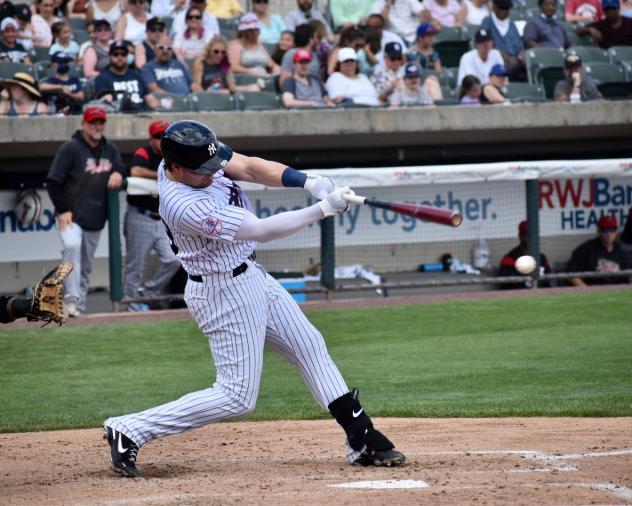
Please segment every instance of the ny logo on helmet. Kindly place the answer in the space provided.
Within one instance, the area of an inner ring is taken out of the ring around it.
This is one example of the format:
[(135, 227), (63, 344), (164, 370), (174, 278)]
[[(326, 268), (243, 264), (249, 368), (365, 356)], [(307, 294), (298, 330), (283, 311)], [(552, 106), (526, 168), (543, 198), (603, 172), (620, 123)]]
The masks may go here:
[(211, 157), (214, 156), (217, 151), (217, 149), (214, 143), (210, 143), (208, 147), (208, 150)]

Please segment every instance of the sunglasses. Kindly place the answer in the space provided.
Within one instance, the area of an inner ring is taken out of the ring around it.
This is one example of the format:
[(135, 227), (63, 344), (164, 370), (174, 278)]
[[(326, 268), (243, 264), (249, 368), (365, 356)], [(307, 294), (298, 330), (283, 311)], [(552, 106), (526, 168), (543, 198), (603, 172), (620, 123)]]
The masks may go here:
[(268, 4), (268, 0), (253, 0), (253, 3), (259, 3)]
[(170, 51), (172, 50), (172, 46), (162, 45), (158, 45), (157, 48), (162, 51)]
[(154, 33), (158, 33), (158, 32), (162, 33), (164, 32), (164, 28), (160, 27), (154, 27), (150, 29), (149, 28), (149, 32)]
[(608, 233), (615, 233), (617, 230), (617, 228), (613, 227), (607, 227), (602, 229), (601, 228), (601, 232), (605, 234)]
[(127, 52), (114, 52), (110, 55), (113, 57), (122, 57), (126, 58), (128, 54)]
[(226, 55), (227, 53), (227, 51), (225, 50), (221, 50), (215, 49), (211, 52), (213, 52), (213, 54), (219, 54)]
[(198, 20), (202, 19), (202, 16), (200, 15), (191, 15), (186, 17), (188, 18), (186, 19), (191, 20)]

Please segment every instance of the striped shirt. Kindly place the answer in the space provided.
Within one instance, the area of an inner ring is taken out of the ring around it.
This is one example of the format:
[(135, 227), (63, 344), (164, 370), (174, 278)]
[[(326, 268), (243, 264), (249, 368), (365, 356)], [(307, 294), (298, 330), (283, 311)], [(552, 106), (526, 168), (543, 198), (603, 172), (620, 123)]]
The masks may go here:
[(182, 183), (172, 181), (166, 176), (163, 161), (158, 168), (158, 188), (160, 203), (159, 211), (166, 228), (174, 250), (186, 271), (193, 275), (204, 275), (219, 272), (230, 272), (244, 262), (254, 252), (256, 245), (256, 241), (237, 241), (235, 237), (245, 216), (245, 210), (252, 211), (252, 207), (246, 195), (240, 187), (220, 170), (213, 177), (212, 184), (205, 188), (193, 188)]

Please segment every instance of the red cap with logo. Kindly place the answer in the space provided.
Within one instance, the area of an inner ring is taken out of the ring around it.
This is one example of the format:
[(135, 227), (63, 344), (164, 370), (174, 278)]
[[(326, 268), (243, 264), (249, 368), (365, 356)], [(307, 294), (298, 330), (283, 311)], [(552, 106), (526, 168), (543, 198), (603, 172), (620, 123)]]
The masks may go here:
[(310, 52), (304, 49), (297, 49), (293, 56), (293, 63), (302, 62), (309, 62), (312, 60), (312, 56)]
[(154, 120), (150, 125), (148, 131), (150, 136), (154, 138), (160, 138), (164, 132), (172, 124), (164, 120)]
[(83, 115), (83, 121), (89, 123), (97, 120), (101, 120), (105, 121), (107, 118), (107, 114), (105, 108), (101, 106), (89, 106), (84, 110)]
[(613, 215), (605, 215), (607, 216), (602, 216), (598, 221), (598, 228), (602, 230), (604, 229), (613, 228), (615, 229), (618, 228), (617, 220), (615, 216)]

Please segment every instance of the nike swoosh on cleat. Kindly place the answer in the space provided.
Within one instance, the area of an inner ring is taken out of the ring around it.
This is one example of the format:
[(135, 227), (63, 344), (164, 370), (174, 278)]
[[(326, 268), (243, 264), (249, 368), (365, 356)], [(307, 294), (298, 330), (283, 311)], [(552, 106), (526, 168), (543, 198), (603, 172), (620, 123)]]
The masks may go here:
[(363, 412), (363, 408), (361, 408), (356, 414), (355, 410), (352, 411), (352, 415), (355, 419), (356, 418)]
[(128, 451), (128, 448), (123, 448), (122, 443), (122, 435), (123, 434), (119, 433), (118, 444), (118, 451), (122, 454)]

